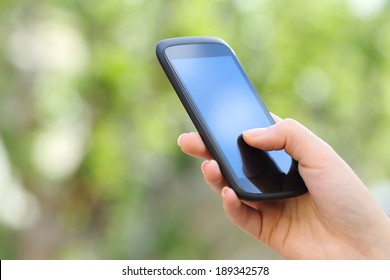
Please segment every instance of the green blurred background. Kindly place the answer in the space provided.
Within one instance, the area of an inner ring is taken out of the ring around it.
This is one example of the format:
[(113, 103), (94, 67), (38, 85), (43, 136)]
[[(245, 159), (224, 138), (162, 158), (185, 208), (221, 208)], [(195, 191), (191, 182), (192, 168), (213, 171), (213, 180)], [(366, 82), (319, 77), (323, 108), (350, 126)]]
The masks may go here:
[(263, 259), (279, 257), (266, 247), (231, 225), (223, 213), (220, 200), (203, 182), (199, 166), (201, 161), (183, 155), (176, 144), (177, 135), (194, 129), (155, 58), (155, 43), (167, 37), (200, 35), (217, 36), (224, 39), (233, 47), (269, 109), (276, 114), (297, 119), (331, 144), (357, 172), (389, 213), (390, 200), (390, 0), (331, 0), (327, 1), (285, 0), (152, 1), (140, 0), (42, 0), (0, 1), (0, 259)]

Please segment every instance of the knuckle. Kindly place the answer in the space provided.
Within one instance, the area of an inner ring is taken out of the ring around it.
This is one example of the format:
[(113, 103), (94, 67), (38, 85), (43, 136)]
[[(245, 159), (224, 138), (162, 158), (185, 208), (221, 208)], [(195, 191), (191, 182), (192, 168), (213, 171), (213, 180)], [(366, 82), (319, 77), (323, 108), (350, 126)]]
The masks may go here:
[(299, 125), (297, 124), (299, 123), (295, 120), (291, 118), (287, 118), (282, 121), (284, 126), (290, 127), (295, 126)]
[(300, 126), (300, 125), (296, 120), (289, 118), (287, 118), (280, 122), (281, 128), (283, 130), (287, 132), (293, 131), (297, 130)]

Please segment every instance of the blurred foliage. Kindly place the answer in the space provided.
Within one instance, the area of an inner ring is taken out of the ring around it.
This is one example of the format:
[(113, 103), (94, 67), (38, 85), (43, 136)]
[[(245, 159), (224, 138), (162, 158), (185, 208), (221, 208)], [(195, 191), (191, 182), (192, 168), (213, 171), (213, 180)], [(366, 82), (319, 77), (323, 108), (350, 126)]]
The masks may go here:
[(95, 1), (89, 0), (29, 0), (9, 1), (1, 0), (0, 5), (0, 40), (2, 49), (0, 67), (0, 259), (52, 259), (106, 259), (279, 258), (267, 248), (233, 227), (224, 216), (218, 198), (206, 187), (199, 170), (199, 161), (184, 156), (176, 146), (177, 135), (194, 128), (155, 59), (154, 48), (159, 40), (169, 37), (197, 35), (217, 36), (226, 40), (234, 49), (270, 110), (278, 115), (297, 119), (327, 141), (347, 160), (370, 187), (380, 184), (389, 187), (390, 145), (390, 2), (385, 0), (333, 0), (329, 1), (279, 0), (158, 1), (132, 0)]

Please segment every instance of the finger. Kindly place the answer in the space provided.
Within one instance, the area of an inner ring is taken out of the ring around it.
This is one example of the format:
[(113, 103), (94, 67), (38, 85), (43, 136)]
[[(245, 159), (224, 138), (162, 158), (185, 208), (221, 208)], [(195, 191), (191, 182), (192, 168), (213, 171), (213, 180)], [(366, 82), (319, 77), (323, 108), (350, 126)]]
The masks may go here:
[(223, 201), (223, 207), (226, 214), (232, 223), (253, 236), (258, 239), (260, 239), (262, 226), (262, 217), (261, 212), (249, 206), (241, 201), (237, 196), (233, 189), (228, 187), (224, 187), (221, 194)]
[(204, 174), (204, 178), (206, 182), (210, 187), (213, 191), (219, 195), (221, 194), (221, 191), (224, 186), (227, 186), (227, 183), (222, 175), (217, 162), (214, 160), (210, 160), (208, 161), (204, 161), (201, 166), (202, 173)]
[(329, 145), (319, 138), (306, 128), (294, 120), (289, 119), (285, 119), (270, 127), (250, 130), (243, 133), (244, 140), (250, 145), (256, 148), (268, 151), (271, 150), (276, 150), (285, 149), (287, 153), (304, 166), (307, 165), (314, 167), (320, 164), (330, 156), (334, 157), (334, 151)]
[(209, 152), (200, 136), (198, 132), (191, 132), (189, 133), (185, 133), (180, 135), (177, 141), (183, 152), (189, 155), (199, 158), (208, 159), (212, 159), (212, 157)]

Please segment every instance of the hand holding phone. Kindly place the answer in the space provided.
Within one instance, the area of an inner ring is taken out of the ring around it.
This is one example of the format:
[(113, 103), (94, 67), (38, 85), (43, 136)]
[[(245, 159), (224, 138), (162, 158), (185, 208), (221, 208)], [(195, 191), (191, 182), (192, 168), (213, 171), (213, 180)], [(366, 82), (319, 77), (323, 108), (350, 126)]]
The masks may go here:
[(258, 200), (270, 200), (291, 197), (305, 193), (307, 189), (298, 171), (297, 164), (284, 150), (266, 152), (249, 146), (242, 138), (242, 132), (246, 130), (261, 127), (267, 127), (275, 123), (246, 74), (231, 48), (221, 39), (210, 37), (184, 37), (164, 40), (158, 43), (156, 50), (157, 56), (165, 72), (172, 84), (186, 110), (210, 152), (220, 166), (222, 173), (227, 181), (241, 199), (253, 201)]

